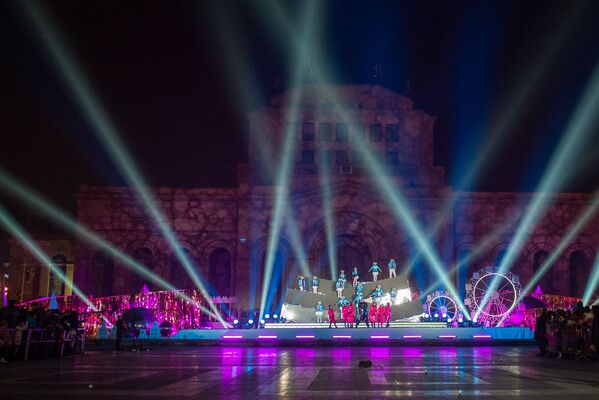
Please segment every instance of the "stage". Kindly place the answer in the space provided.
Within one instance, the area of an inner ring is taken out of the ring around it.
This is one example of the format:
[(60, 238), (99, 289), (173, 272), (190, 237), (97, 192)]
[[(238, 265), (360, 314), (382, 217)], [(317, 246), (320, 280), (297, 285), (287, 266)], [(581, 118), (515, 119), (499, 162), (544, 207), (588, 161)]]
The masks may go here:
[(530, 342), (533, 338), (533, 332), (528, 328), (512, 327), (506, 328), (464, 328), (416, 326), (380, 328), (368, 328), (360, 326), (359, 328), (345, 328), (341, 327), (328, 329), (328, 324), (323, 324), (323, 327), (291, 326), (284, 324), (277, 324), (281, 327), (269, 327), (262, 329), (205, 329), (181, 330), (167, 340), (201, 341), (227, 343), (282, 343), (286, 344), (295, 343), (314, 344), (333, 343), (370, 343), (375, 342), (402, 345), (423, 344), (421, 343), (450, 345), (455, 342), (468, 343), (475, 346), (482, 342), (491, 342), (499, 344), (509, 342)]

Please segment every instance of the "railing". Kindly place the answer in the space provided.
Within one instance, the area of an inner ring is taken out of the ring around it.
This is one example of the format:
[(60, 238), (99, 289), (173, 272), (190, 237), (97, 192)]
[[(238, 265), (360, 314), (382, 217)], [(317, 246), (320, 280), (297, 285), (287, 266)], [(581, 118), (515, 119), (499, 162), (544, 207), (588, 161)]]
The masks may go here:
[(84, 352), (85, 344), (85, 329), (60, 330), (40, 329), (0, 329), (0, 338), (3, 342), (2, 346), (11, 350), (13, 357), (27, 361), (31, 355), (38, 356), (56, 356), (63, 357), (66, 349), (75, 354)]
[(560, 358), (565, 357), (572, 357), (577, 360), (586, 359), (596, 359), (597, 355), (597, 348), (593, 345), (592, 336), (591, 324), (550, 324), (547, 334), (548, 350), (551, 355), (556, 355)]

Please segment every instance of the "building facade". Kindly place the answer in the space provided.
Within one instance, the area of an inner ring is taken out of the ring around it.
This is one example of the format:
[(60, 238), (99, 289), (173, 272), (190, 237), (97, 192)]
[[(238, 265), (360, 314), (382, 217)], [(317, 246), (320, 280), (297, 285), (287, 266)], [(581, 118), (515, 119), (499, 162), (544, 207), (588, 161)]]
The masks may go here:
[[(385, 266), (389, 258), (395, 258), (416, 290), (428, 287), (436, 278), (413, 240), (405, 220), (396, 211), (399, 204), (393, 194), (401, 193), (400, 203), (408, 206), (410, 216), (430, 239), (439, 258), (458, 287), (462, 287), (472, 272), (484, 266), (497, 264), (514, 234), (531, 193), (457, 193), (445, 183), (444, 168), (434, 165), (433, 132), (435, 117), (413, 107), (413, 101), (376, 85), (341, 85), (336, 86), (310, 86), (274, 97), (269, 105), (249, 113), (249, 151), (247, 163), (239, 165), (237, 186), (230, 188), (154, 188), (156, 201), (170, 221), (179, 241), (211, 289), (220, 295), (238, 297), (243, 307), (252, 308), (259, 300), (269, 239), (276, 221), (277, 196), (281, 195), (280, 238), (273, 257), (273, 299), (279, 297), (303, 267), (318, 276), (329, 277), (331, 260), (348, 270), (357, 265), (364, 275), (373, 260)], [(132, 190), (128, 188), (81, 186), (77, 195), (77, 219), (176, 287), (191, 287), (191, 281)], [(526, 283), (549, 255), (591, 200), (592, 194), (564, 194), (555, 195), (540, 221), (529, 234), (512, 269)], [(97, 296), (139, 291), (145, 282), (135, 273), (79, 236), (73, 242), (74, 280), (86, 292)], [(581, 296), (599, 244), (599, 216), (595, 215), (560, 255), (540, 284), (547, 293)], [(288, 189), (281, 190), (277, 184), (285, 154), (290, 155)], [(455, 263), (465, 258), (469, 261), (457, 272), (451, 272)], [(329, 255), (328, 242), (334, 242), (334, 255)]]

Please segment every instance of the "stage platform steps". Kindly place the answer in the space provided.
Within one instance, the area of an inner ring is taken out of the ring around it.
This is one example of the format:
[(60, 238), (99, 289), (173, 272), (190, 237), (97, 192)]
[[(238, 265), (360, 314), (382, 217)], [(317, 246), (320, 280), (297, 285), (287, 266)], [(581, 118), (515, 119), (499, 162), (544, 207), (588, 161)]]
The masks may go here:
[[(266, 323), (264, 328), (271, 329), (320, 329), (329, 327), (329, 322), (323, 323)], [(446, 328), (448, 323), (442, 322), (391, 322), (389, 328)], [(367, 328), (365, 323), (361, 323), (357, 329)], [(343, 324), (343, 322), (337, 322), (338, 326)]]

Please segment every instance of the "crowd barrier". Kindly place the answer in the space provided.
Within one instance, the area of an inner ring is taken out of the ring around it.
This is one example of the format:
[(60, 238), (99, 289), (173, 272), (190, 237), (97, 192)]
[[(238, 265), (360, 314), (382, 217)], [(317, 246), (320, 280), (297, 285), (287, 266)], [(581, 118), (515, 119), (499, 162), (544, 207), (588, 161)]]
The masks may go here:
[(597, 358), (597, 349), (592, 340), (591, 324), (584, 324), (580, 325), (574, 324), (570, 325), (561, 323), (563, 324), (550, 324), (547, 332), (548, 352), (560, 358), (565, 357), (575, 358), (577, 361), (582, 359), (587, 360), (593, 360)]
[(80, 354), (84, 352), (85, 346), (85, 329), (59, 330), (37, 329), (0, 329), (0, 337), (2, 353), (7, 356), (26, 361), (32, 356), (38, 358), (56, 357), (57, 356), (62, 358), (66, 353), (73, 354)]

